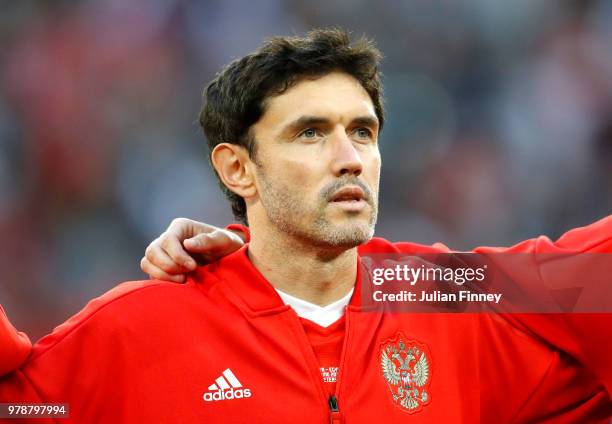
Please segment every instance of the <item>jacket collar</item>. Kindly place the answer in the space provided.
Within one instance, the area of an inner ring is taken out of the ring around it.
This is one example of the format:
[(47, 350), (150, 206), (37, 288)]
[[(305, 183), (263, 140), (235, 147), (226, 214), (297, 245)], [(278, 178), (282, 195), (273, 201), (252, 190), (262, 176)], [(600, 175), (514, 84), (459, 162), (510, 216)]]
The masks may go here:
[[(280, 313), (289, 310), (289, 306), (285, 305), (275, 289), (255, 267), (248, 257), (248, 244), (245, 244), (241, 249), (211, 264), (197, 269), (194, 276), (196, 280), (205, 281), (208, 273), (221, 280), (222, 289), (227, 288), (234, 295), (254, 314)], [(353, 309), (359, 307), (361, 299), (361, 261), (358, 255), (357, 265), (357, 273), (355, 289), (349, 305)]]

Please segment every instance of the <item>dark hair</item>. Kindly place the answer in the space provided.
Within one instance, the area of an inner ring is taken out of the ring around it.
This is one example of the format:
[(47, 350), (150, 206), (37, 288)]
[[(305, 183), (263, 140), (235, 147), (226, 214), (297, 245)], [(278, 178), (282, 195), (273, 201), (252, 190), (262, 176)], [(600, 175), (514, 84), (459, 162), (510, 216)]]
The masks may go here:
[[(304, 37), (274, 37), (266, 40), (260, 48), (240, 59), (234, 61), (219, 73), (203, 92), (203, 108), (200, 113), (199, 120), (208, 141), (210, 152), (220, 143), (227, 142), (243, 146), (247, 149), (250, 158), (256, 160), (256, 147), (254, 138), (250, 132), (250, 127), (259, 120), (265, 111), (265, 101), (268, 97), (280, 94), (304, 78), (322, 76), (335, 71), (345, 72), (357, 79), (371, 97), (381, 128), (384, 121), (382, 90), (378, 68), (381, 54), (369, 39), (362, 38), (351, 45), (347, 32), (337, 29), (318, 29), (310, 32)], [(237, 220), (247, 224), (245, 200), (231, 191), (219, 180), (221, 188), (231, 202), (233, 214)]]

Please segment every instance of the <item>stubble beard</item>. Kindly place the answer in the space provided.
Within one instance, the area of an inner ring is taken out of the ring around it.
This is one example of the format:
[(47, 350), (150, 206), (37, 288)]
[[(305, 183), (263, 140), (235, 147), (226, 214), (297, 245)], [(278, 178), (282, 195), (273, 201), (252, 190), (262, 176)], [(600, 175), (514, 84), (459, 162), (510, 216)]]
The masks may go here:
[[(268, 218), (279, 231), (290, 235), (322, 248), (338, 248), (349, 249), (365, 243), (373, 237), (377, 218), (377, 195), (368, 190), (368, 203), (370, 207), (370, 214), (366, 223), (361, 219), (348, 217), (344, 224), (333, 224), (327, 215), (330, 208), (329, 200), (321, 194), (316, 205), (310, 205), (294, 190), (279, 181), (273, 183), (260, 168), (261, 193), (260, 198)], [(336, 186), (343, 186), (347, 184), (339, 181), (334, 185), (333, 191), (337, 190)]]

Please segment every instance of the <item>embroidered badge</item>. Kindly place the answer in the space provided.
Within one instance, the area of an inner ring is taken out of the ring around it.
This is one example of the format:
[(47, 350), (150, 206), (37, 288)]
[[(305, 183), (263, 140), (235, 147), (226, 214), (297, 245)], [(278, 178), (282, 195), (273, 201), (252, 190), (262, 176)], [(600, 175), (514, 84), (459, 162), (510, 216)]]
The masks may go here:
[(402, 333), (398, 333), (393, 339), (389, 339), (381, 344), (380, 362), (382, 374), (388, 385), (395, 404), (410, 414), (422, 411), (423, 407), (431, 402), (431, 395), (429, 387), (431, 380), (431, 356), (427, 346), (415, 340), (409, 340)]

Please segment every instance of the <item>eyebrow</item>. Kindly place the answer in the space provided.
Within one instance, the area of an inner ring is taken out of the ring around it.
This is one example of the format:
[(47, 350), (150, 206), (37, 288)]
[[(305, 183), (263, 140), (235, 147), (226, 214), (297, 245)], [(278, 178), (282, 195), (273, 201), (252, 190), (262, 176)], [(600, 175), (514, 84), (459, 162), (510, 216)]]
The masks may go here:
[(363, 117), (358, 117), (352, 120), (352, 123), (358, 125), (375, 128), (377, 129), (379, 126), (379, 122), (378, 118), (370, 116), (361, 116)]
[[(306, 115), (300, 117), (288, 124), (284, 127), (283, 132), (290, 130), (295, 130), (311, 126), (322, 125), (328, 125), (332, 122), (328, 118), (315, 116)], [(354, 118), (351, 122), (351, 125), (358, 125), (365, 126), (373, 128), (378, 128), (379, 124), (379, 120), (375, 117), (367, 115)]]

